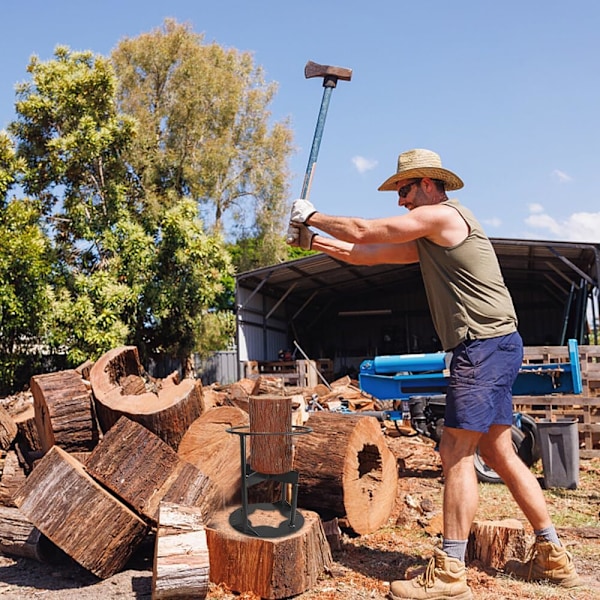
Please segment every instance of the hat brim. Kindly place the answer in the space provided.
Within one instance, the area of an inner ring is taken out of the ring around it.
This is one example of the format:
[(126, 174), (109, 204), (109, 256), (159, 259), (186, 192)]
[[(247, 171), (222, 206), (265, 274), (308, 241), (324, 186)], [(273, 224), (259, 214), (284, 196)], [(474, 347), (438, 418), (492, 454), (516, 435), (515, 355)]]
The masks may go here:
[(427, 177), (432, 179), (443, 180), (448, 191), (461, 189), (464, 185), (461, 179), (452, 172), (442, 168), (430, 167), (423, 167), (421, 168), (408, 169), (400, 173), (396, 173), (387, 179), (384, 183), (379, 186), (378, 191), (396, 191), (400, 181), (408, 179), (423, 178)]

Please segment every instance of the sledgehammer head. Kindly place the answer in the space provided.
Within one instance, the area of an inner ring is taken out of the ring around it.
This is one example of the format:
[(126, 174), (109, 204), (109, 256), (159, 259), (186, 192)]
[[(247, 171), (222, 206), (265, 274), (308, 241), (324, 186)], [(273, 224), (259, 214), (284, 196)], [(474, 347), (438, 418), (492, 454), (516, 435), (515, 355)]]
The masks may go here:
[(350, 81), (352, 76), (352, 70), (347, 68), (318, 64), (311, 61), (308, 61), (305, 67), (304, 73), (306, 78), (323, 77), (326, 83), (328, 81), (333, 82), (333, 87), (335, 87), (335, 83), (339, 80)]

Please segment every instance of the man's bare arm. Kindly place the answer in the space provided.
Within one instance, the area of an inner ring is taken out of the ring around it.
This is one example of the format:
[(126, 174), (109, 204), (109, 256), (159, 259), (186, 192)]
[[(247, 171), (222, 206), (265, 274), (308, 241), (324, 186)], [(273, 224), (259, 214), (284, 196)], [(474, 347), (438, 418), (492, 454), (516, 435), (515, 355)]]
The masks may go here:
[(411, 242), (396, 244), (389, 243), (377, 244), (355, 244), (322, 236), (317, 234), (313, 239), (311, 249), (320, 251), (345, 262), (358, 265), (393, 264), (404, 264), (415, 263), (419, 261), (416, 243)]

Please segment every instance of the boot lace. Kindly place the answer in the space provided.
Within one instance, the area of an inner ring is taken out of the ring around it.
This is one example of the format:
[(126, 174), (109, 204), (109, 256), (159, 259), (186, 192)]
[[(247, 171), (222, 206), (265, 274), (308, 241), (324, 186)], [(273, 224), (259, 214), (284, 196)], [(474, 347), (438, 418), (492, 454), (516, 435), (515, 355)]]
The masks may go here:
[(418, 583), (426, 589), (433, 587), (435, 583), (435, 568), (436, 564), (435, 561), (435, 557), (432, 557), (429, 562), (424, 573), (421, 574), (418, 578)]

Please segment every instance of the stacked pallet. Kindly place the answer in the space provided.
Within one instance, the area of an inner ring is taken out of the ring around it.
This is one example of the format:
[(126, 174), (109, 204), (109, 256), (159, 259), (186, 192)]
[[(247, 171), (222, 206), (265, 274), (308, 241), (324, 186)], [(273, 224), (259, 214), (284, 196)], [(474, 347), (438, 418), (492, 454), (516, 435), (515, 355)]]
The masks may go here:
[[(558, 419), (575, 418), (578, 422), (578, 428), (582, 450), (582, 456), (600, 454), (600, 346), (582, 345), (578, 347), (583, 389), (581, 394), (554, 394), (542, 396), (518, 396), (514, 397), (515, 410), (525, 413), (537, 419), (547, 419), (553, 421)], [(569, 355), (567, 346), (529, 346), (524, 348), (524, 364), (548, 364), (569, 362)]]

